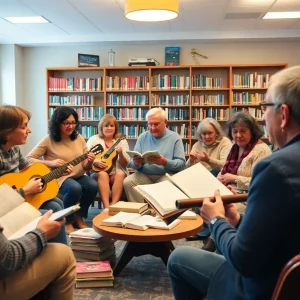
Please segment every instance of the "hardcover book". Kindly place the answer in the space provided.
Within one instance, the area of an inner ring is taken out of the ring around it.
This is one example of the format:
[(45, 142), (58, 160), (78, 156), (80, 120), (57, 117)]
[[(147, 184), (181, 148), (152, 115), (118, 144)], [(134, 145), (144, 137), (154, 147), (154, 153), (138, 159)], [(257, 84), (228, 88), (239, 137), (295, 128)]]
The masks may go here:
[(144, 212), (144, 211), (148, 209), (148, 204), (146, 203), (140, 203), (130, 202), (120, 201), (116, 203), (109, 206), (109, 215), (113, 215), (120, 211), (127, 212), (139, 213), (140, 214)]
[(221, 195), (224, 196), (234, 194), (224, 185), (200, 163), (198, 163), (172, 176), (166, 174), (168, 180), (152, 184), (140, 185), (134, 187), (156, 211), (163, 217), (178, 212), (176, 208), (176, 201), (179, 200), (193, 198), (198, 198), (213, 197), (216, 190), (219, 189)]
[(180, 47), (165, 47), (165, 65), (168, 66), (178, 66), (180, 61)]
[(100, 278), (113, 276), (112, 270), (111, 267), (110, 262), (106, 260), (107, 261), (101, 261), (81, 262), (77, 262), (76, 265), (76, 270), (77, 276), (75, 276), (79, 279), (86, 278), (96, 278), (100, 277)]
[(76, 282), (76, 288), (87, 288), (106, 287), (113, 287), (114, 276), (110, 278), (95, 278), (77, 279)]

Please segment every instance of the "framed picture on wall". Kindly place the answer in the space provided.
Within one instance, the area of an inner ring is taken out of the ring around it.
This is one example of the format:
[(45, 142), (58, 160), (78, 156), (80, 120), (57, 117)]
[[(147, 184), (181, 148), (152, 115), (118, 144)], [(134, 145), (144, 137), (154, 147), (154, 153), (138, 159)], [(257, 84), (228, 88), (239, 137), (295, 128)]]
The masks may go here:
[(99, 67), (100, 65), (100, 57), (97, 55), (83, 54), (79, 53), (78, 56), (78, 67)]
[(180, 47), (165, 47), (165, 65), (168, 66), (178, 66), (180, 63)]

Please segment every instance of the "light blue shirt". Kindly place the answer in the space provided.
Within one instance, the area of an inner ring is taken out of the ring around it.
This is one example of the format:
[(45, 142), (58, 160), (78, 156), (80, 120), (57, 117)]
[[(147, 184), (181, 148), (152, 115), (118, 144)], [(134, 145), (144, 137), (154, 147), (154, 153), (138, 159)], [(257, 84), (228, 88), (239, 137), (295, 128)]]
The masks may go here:
[(147, 151), (156, 150), (163, 156), (168, 160), (165, 166), (153, 164), (144, 164), (140, 167), (136, 166), (131, 158), (129, 165), (132, 168), (149, 175), (163, 175), (167, 173), (175, 173), (185, 169), (185, 156), (183, 144), (182, 140), (178, 134), (166, 128), (164, 133), (160, 138), (153, 137), (149, 131), (144, 132), (139, 136), (134, 149), (136, 151), (143, 153)]

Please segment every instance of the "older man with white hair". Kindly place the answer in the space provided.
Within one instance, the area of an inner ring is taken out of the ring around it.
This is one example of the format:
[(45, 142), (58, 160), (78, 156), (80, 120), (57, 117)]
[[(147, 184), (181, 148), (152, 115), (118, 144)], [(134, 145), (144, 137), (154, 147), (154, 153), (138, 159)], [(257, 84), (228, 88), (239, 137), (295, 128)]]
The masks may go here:
[(144, 202), (143, 197), (135, 191), (134, 187), (137, 185), (148, 184), (159, 182), (165, 180), (165, 173), (173, 174), (182, 170), (185, 168), (185, 154), (182, 140), (176, 132), (170, 131), (167, 127), (167, 119), (165, 111), (161, 108), (153, 108), (147, 112), (146, 117), (148, 128), (148, 130), (140, 135), (136, 143), (134, 150), (143, 153), (146, 151), (158, 150), (159, 156), (151, 156), (147, 159), (151, 162), (150, 164), (145, 162), (144, 158), (136, 155), (129, 161), (129, 167), (137, 170), (138, 171), (124, 179), (124, 187), (128, 201), (135, 202)]

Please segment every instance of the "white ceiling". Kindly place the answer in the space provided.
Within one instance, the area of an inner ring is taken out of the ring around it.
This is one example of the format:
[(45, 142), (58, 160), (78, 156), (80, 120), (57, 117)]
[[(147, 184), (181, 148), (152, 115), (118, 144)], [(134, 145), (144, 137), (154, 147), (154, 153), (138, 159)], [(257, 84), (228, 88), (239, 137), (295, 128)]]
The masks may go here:
[[(300, 11), (300, 0), (179, 0), (179, 18), (166, 22), (148, 23), (129, 21), (124, 16), (124, 0), (0, 0), (0, 44), (39, 45), (59, 44), (66, 43), (72, 44), (85, 43), (113, 43), (151, 41), (217, 40), (276, 39), (289, 39), (300, 40), (300, 19), (278, 20), (261, 20), (262, 16), (269, 11)], [(3, 19), (3, 17), (24, 16), (33, 16), (41, 15), (51, 22), (47, 24), (12, 24)]]

